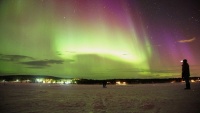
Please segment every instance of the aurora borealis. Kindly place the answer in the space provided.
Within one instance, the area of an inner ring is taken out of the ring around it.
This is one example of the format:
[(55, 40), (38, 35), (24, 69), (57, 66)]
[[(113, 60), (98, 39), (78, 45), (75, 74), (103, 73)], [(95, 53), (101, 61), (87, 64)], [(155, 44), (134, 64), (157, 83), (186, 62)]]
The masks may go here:
[(0, 75), (22, 74), (35, 75), (49, 75), (63, 77), (98, 79), (125, 78), (163, 78), (180, 77), (181, 73), (181, 60), (187, 58), (190, 65), (191, 76), (200, 76), (200, 55), (199, 51), (200, 23), (200, 6), (196, 0), (168, 0), (170, 1), (162, 0), (0, 0)]

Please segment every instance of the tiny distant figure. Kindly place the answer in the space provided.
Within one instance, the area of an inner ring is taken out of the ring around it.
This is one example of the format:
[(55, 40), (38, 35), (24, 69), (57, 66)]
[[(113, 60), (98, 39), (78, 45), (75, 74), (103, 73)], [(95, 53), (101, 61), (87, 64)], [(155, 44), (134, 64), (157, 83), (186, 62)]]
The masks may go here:
[(189, 64), (188, 64), (186, 59), (183, 60), (182, 69), (182, 79), (185, 80), (186, 86), (185, 90), (186, 89), (190, 89), (190, 84), (189, 79), (190, 75)]
[(106, 88), (107, 82), (108, 81), (103, 80), (103, 88)]

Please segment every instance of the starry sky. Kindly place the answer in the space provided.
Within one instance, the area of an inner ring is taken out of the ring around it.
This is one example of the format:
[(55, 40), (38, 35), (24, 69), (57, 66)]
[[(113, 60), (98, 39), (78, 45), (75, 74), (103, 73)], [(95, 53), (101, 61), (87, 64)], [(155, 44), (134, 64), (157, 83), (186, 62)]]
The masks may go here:
[(181, 60), (187, 59), (189, 64), (192, 77), (200, 76), (200, 13), (200, 3), (196, 0), (0, 0), (0, 75), (46, 75), (70, 78), (103, 79), (128, 78), (164, 78), (181, 77)]

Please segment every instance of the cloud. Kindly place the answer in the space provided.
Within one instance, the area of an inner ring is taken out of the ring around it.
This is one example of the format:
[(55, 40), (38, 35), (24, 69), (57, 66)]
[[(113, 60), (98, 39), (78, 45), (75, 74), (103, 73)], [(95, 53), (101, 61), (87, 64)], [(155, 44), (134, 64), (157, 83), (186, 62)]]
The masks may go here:
[(31, 60), (35, 59), (32, 57), (21, 55), (8, 55), (0, 54), (0, 60), (3, 61), (7, 61), (16, 62), (24, 60)]
[(28, 68), (40, 68), (49, 67), (53, 64), (63, 64), (64, 61), (62, 60), (35, 60), (37, 61), (32, 61), (22, 62), (20, 63), (25, 65), (32, 66)]
[[(0, 54), (0, 61), (4, 61), (17, 63), (29, 66), (29, 67), (26, 68), (42, 69), (41, 68), (49, 67), (53, 64), (63, 64), (64, 60), (52, 60), (54, 59), (48, 60), (49, 59), (45, 60), (37, 60), (34, 58), (29, 56), (19, 55), (12, 55)], [(74, 60), (67, 60), (67, 62), (74, 62)]]
[(182, 43), (186, 43), (193, 42), (196, 38), (194, 36), (193, 38), (186, 40), (180, 40), (177, 42)]

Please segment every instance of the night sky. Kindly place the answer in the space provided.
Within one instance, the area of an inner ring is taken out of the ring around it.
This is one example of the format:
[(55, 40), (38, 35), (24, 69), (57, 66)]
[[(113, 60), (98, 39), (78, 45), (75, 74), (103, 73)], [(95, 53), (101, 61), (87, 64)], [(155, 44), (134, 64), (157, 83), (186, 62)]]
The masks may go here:
[(187, 59), (189, 64), (192, 78), (200, 75), (200, 3), (196, 0), (0, 0), (0, 75), (11, 75), (15, 74), (26, 75), (46, 75), (70, 78), (104, 79), (125, 78), (162, 78), (181, 77), (181, 60)]

